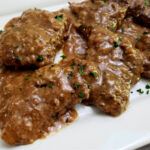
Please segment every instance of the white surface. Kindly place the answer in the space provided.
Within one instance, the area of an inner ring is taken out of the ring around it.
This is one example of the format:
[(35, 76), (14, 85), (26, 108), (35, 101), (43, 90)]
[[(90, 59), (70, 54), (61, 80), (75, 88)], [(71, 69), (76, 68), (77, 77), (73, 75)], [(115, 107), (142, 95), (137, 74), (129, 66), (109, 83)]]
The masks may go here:
[[(142, 94), (144, 95), (139, 95), (136, 91), (137, 89), (145, 86), (146, 81), (140, 81), (134, 88), (134, 92), (130, 98), (131, 102), (128, 109), (124, 114), (119, 117), (114, 118), (102, 114), (91, 108), (84, 106), (78, 106), (77, 108), (79, 113), (79, 117), (77, 121), (76, 121), (71, 125), (63, 129), (59, 132), (54, 135), (49, 135), (46, 139), (40, 140), (31, 145), (15, 147), (10, 147), (6, 145), (0, 140), (0, 150), (127, 150), (134, 149), (145, 144), (150, 143), (150, 95)], [(62, 7), (67, 0), (28, 0), (24, 1), (18, 0), (0, 0), (0, 27), (2, 28), (6, 22), (14, 16), (19, 15), (16, 12), (24, 10), (27, 8), (40, 7), (38, 8), (45, 7), (50, 10), (54, 10), (57, 9), (56, 4), (60, 5), (57, 7)]]

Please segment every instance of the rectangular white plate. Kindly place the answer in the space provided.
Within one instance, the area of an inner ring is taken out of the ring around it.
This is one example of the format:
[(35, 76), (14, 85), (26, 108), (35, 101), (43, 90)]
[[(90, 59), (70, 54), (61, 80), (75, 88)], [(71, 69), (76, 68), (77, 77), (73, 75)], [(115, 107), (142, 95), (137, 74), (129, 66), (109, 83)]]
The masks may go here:
[[(57, 133), (53, 135), (49, 135), (47, 138), (37, 141), (33, 144), (25, 146), (13, 147), (8, 146), (0, 140), (0, 150), (61, 150), (119, 150), (123, 150), (134, 149), (144, 145), (150, 143), (150, 95), (144, 94), (140, 95), (135, 91), (140, 88), (146, 89), (144, 87), (148, 81), (140, 81), (133, 89), (133, 94), (131, 94), (130, 101), (131, 101), (129, 107), (125, 113), (120, 116), (115, 118), (104, 115), (97, 111), (89, 107), (78, 105), (77, 109), (79, 113), (79, 118), (71, 125), (66, 127)], [(59, 8), (67, 6), (67, 0), (28, 0), (24, 1), (16, 0), (0, 0), (0, 28), (3, 28), (4, 24), (10, 19), (15, 16), (18, 16), (23, 10), (36, 7), (39, 8), (45, 8), (49, 10), (55, 10)], [(77, 2), (77, 0), (74, 1)]]

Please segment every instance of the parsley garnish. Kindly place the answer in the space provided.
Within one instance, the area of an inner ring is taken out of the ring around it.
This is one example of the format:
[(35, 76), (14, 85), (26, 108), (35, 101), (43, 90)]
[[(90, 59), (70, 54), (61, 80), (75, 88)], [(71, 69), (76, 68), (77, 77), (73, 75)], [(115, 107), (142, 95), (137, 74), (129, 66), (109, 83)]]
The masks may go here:
[(150, 5), (150, 0), (144, 0), (144, 6), (149, 7)]
[(74, 89), (78, 89), (81, 85), (78, 83), (74, 83), (73, 86)]
[(37, 56), (37, 59), (35, 59), (39, 62), (42, 62), (44, 59), (42, 55)]
[(73, 63), (69, 66), (73, 69), (74, 69), (75, 64), (76, 66), (75, 62), (71, 62)]
[(63, 14), (55, 16), (55, 19), (59, 21), (62, 21), (63, 19)]
[(146, 89), (150, 89), (150, 84), (147, 84), (145, 87)]
[(17, 62), (20, 62), (22, 60), (21, 57), (17, 56), (15, 58)]
[(3, 31), (4, 30), (0, 30), (0, 35)]
[(68, 79), (70, 80), (73, 76), (73, 72), (70, 72), (68, 75)]
[(97, 73), (95, 72), (90, 72), (89, 75), (95, 78), (97, 77)]
[(62, 55), (61, 58), (64, 59), (67, 57), (64, 55)]
[(52, 89), (54, 85), (53, 83), (48, 83), (47, 86)]
[(79, 98), (83, 99), (85, 96), (86, 95), (82, 92), (80, 92), (78, 96), (79, 96)]
[(79, 71), (80, 75), (84, 75), (85, 73), (84, 72), (85, 66), (84, 65), (80, 65), (79, 67)]
[(146, 35), (150, 33), (146, 31), (145, 31), (144, 30), (143, 35)]
[(141, 94), (145, 93), (144, 92), (142, 89), (138, 89), (137, 92)]
[(25, 77), (24, 80), (26, 80), (26, 81), (30, 79), (30, 76), (29, 75)]
[(113, 42), (113, 47), (116, 48), (120, 46), (122, 38), (120, 37), (119, 36), (118, 40)]

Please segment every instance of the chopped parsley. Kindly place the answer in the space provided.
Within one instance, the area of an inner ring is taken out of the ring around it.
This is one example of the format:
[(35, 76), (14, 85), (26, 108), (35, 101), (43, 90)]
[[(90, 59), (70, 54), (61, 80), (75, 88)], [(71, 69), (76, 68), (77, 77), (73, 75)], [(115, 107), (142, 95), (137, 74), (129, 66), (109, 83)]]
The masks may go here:
[(22, 60), (21, 57), (17, 56), (16, 55), (15, 59), (18, 63), (19, 62)]
[(78, 83), (74, 83), (73, 86), (74, 89), (79, 89), (80, 86), (82, 86)]
[(84, 70), (85, 68), (85, 66), (84, 65), (80, 65), (79, 68), (79, 72), (81, 76), (85, 74)]
[(145, 31), (144, 30), (143, 35), (146, 35), (150, 33), (146, 31)]
[(110, 27), (109, 25), (110, 30), (114, 32), (116, 29), (116, 24), (113, 20), (113, 22), (111, 22)]
[(53, 83), (48, 83), (47, 86), (48, 87), (52, 89), (54, 85)]
[(150, 0), (144, 0), (144, 6), (149, 7), (150, 5)]
[(147, 90), (146, 94), (148, 95), (150, 92), (150, 90)]
[(141, 39), (141, 35), (138, 35), (136, 39), (136, 41), (140, 41)]
[(150, 84), (147, 84), (145, 87), (146, 89), (150, 89)]
[(73, 72), (70, 72), (68, 75), (68, 79), (70, 80), (73, 76)]
[(3, 31), (4, 30), (0, 30), (0, 35)]
[(90, 72), (89, 75), (95, 78), (98, 76), (96, 72)]
[(67, 57), (64, 55), (62, 55), (61, 58), (64, 59)]
[(86, 95), (82, 92), (81, 92), (78, 94), (79, 98), (83, 99), (85, 96)]
[(113, 42), (113, 47), (116, 48), (120, 46), (122, 38), (120, 37), (119, 36), (118, 40)]
[(30, 78), (29, 74), (28, 76), (25, 76), (24, 80), (26, 80), (26, 81), (30, 79)]
[(39, 62), (42, 62), (44, 59), (42, 55), (37, 56), (37, 59), (35, 59)]
[(121, 32), (124, 33), (125, 29), (124, 31), (124, 27), (121, 27)]
[(62, 21), (63, 19), (63, 14), (55, 16), (55, 19), (59, 21)]
[(139, 89), (136, 91), (140, 94), (143, 94), (145, 92), (141, 89)]
[(75, 63), (75, 62), (72, 62), (70, 66), (73, 70), (76, 64)]

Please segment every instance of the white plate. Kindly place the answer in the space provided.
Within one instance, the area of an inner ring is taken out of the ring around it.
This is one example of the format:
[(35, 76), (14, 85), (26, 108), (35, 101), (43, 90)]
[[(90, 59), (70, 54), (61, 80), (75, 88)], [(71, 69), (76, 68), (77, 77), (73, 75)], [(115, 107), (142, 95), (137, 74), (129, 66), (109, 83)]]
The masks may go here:
[[(127, 111), (119, 117), (114, 118), (104, 115), (89, 107), (83, 106), (77, 106), (79, 114), (79, 118), (71, 125), (66, 127), (54, 135), (51, 135), (44, 139), (37, 141), (33, 144), (25, 146), (14, 147), (10, 147), (6, 145), (0, 140), (0, 150), (61, 150), (119, 150), (123, 150), (134, 149), (144, 145), (150, 143), (150, 94), (148, 95), (144, 94), (140, 95), (135, 91), (139, 88), (143, 88), (148, 81), (141, 81), (134, 87), (133, 91), (134, 91), (130, 98), (131, 102)], [(49, 10), (54, 10), (59, 8), (63, 6), (67, 6), (67, 0), (28, 0), (24, 1), (16, 0), (0, 0), (0, 27), (2, 28), (7, 21), (13, 17), (19, 15), (18, 11), (22, 11), (28, 8), (38, 7), (39, 8), (45, 8)]]

